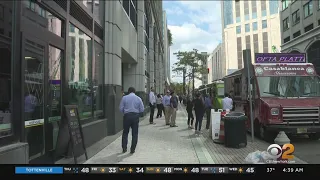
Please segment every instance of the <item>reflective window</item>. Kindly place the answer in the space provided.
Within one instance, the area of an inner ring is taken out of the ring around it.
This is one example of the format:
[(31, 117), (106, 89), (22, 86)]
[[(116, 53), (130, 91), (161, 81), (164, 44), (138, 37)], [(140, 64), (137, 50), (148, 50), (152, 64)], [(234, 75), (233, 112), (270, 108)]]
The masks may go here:
[[(62, 33), (63, 23), (61, 19), (52, 14), (48, 11), (44, 9), (33, 1), (31, 0), (26, 0), (25, 2), (24, 0), (25, 7), (36, 13), (40, 16), (47, 19), (47, 23), (43, 23), (44, 21), (35, 22), (37, 23), (41, 26), (45, 28), (51, 32), (61, 37), (62, 37)], [(33, 17), (29, 17), (27, 18), (31, 18)]]
[(136, 0), (123, 0), (123, 3), (122, 4), (125, 11), (129, 17), (131, 21), (135, 28), (136, 28), (137, 24), (136, 20), (137, 18), (136, 3), (137, 5)]
[(224, 26), (226, 26), (230, 24), (233, 24), (233, 1), (229, 0), (225, 0), (224, 2), (223, 0), (223, 4), (224, 20)]
[(237, 34), (241, 34), (241, 26), (237, 26), (236, 28), (236, 32)]
[(104, 75), (103, 77), (104, 61), (103, 63), (104, 59), (103, 47), (99, 44), (96, 41), (95, 44), (95, 58), (92, 65), (93, 67), (93, 71), (92, 75), (93, 79), (93, 103), (94, 115), (95, 117), (99, 117), (103, 116), (103, 83)]
[(253, 32), (254, 30), (255, 32), (258, 28), (257, 22), (253, 22), (252, 25)]
[(91, 38), (84, 33), (76, 27), (74, 25), (70, 24), (74, 32), (69, 31), (68, 37), (70, 38), (69, 51), (70, 53), (68, 59), (68, 81), (69, 93), (67, 97), (70, 104), (78, 105), (80, 119), (90, 118), (92, 113), (92, 102), (91, 83), (92, 61), (92, 42)]
[(252, 19), (256, 19), (257, 17), (257, 13), (255, 12), (253, 13), (252, 14)]
[(279, 2), (277, 1), (270, 0), (269, 3), (270, 16), (271, 15), (279, 13), (278, 12), (279, 6)]
[(266, 10), (262, 10), (261, 13), (262, 18), (263, 17), (267, 16), (267, 11)]
[(300, 21), (300, 13), (299, 9), (293, 13), (292, 14), (292, 25), (298, 24)]
[(11, 100), (12, 96), (11, 92), (12, 90), (11, 86), (12, 82), (11, 80), (12, 76), (11, 67), (12, 62), (11, 51), (11, 47), (12, 41), (11, 37), (12, 27), (12, 1), (0, 1), (0, 12), (1, 10), (0, 19), (0, 55), (1, 59), (0, 72), (0, 138), (13, 134), (12, 127), (12, 123), (11, 119), (12, 111), (12, 102)]
[(245, 24), (245, 32), (250, 32), (250, 24)]
[(282, 10), (285, 10), (289, 5), (290, 1), (288, 0), (282, 0)]
[(283, 32), (289, 29), (289, 18), (288, 17), (284, 19), (283, 22)]
[(241, 17), (236, 17), (236, 21), (237, 23), (241, 22)]
[(267, 20), (262, 20), (262, 29), (268, 28), (267, 27)]
[(83, 5), (86, 7), (89, 12), (92, 12), (92, 8), (93, 2), (95, 0), (81, 0)]
[(313, 4), (312, 0), (309, 1), (309, 2), (305, 4), (303, 8), (304, 8), (304, 17), (307, 17), (313, 14), (313, 6), (312, 2)]
[(61, 70), (61, 64), (63, 56), (63, 54), (61, 50), (56, 48), (52, 46), (49, 46), (49, 59), (48, 63), (49, 75), (49, 89), (48, 94), (49, 100), (48, 98), (49, 109), (48, 113), (49, 117), (49, 122), (53, 122), (57, 121), (61, 119), (61, 73), (60, 68)]
[(104, 7), (105, 1), (103, 0), (94, 0), (93, 13), (94, 15), (101, 24), (103, 23), (104, 19)]

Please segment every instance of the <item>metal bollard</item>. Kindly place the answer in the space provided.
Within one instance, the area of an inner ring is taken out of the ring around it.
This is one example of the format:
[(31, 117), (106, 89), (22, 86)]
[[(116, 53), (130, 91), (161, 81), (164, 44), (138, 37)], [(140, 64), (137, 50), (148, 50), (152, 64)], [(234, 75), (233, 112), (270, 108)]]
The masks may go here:
[[(290, 144), (290, 140), (287, 135), (286, 135), (284, 131), (280, 131), (277, 136), (274, 140), (274, 143), (278, 144), (281, 148), (282, 148), (284, 144)], [(277, 160), (279, 163), (277, 164), (287, 164), (286, 161), (287, 163), (288, 159), (283, 159), (281, 155)]]

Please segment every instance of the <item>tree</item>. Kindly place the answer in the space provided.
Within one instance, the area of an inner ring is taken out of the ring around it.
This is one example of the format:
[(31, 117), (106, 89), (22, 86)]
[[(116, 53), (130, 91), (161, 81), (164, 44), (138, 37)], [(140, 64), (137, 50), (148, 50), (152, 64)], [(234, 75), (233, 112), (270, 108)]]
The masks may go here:
[(170, 29), (167, 30), (167, 34), (168, 38), (167, 36), (169, 45), (170, 47), (173, 43), (172, 35)]
[(182, 70), (186, 70), (186, 74), (191, 73), (192, 75), (193, 76), (198, 79), (201, 79), (201, 75), (207, 73), (207, 67), (203, 67), (202, 64), (204, 64), (206, 60), (201, 54), (199, 54), (197, 49), (193, 49), (193, 51), (179, 51), (173, 54), (177, 56), (178, 62), (174, 63), (173, 72), (180, 73), (184, 71)]
[(175, 93), (175, 94), (179, 95), (177, 94), (184, 94), (183, 89), (183, 84), (181, 83), (171, 83), (170, 87), (171, 85), (171, 91), (172, 89)]

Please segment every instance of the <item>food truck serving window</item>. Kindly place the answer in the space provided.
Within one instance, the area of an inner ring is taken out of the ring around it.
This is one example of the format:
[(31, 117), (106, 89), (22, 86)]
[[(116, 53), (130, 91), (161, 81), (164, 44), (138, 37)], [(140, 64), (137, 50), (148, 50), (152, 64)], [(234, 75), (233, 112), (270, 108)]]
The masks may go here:
[(271, 76), (269, 77), (257, 77), (258, 84), (261, 98), (262, 97), (320, 97), (320, 80), (318, 76)]

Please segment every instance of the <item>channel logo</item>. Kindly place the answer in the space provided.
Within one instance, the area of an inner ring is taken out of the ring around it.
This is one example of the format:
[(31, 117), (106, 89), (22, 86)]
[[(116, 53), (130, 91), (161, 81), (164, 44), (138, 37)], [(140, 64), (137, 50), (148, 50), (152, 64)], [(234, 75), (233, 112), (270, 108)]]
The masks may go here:
[(272, 163), (270, 164), (279, 163), (284, 163), (282, 164), (291, 163), (295, 163), (294, 158), (294, 154), (293, 156), (294, 150), (294, 145), (290, 144), (285, 144), (281, 147), (280, 145), (276, 144), (272, 144), (267, 148), (267, 152), (271, 160), (267, 160), (267, 163)]

